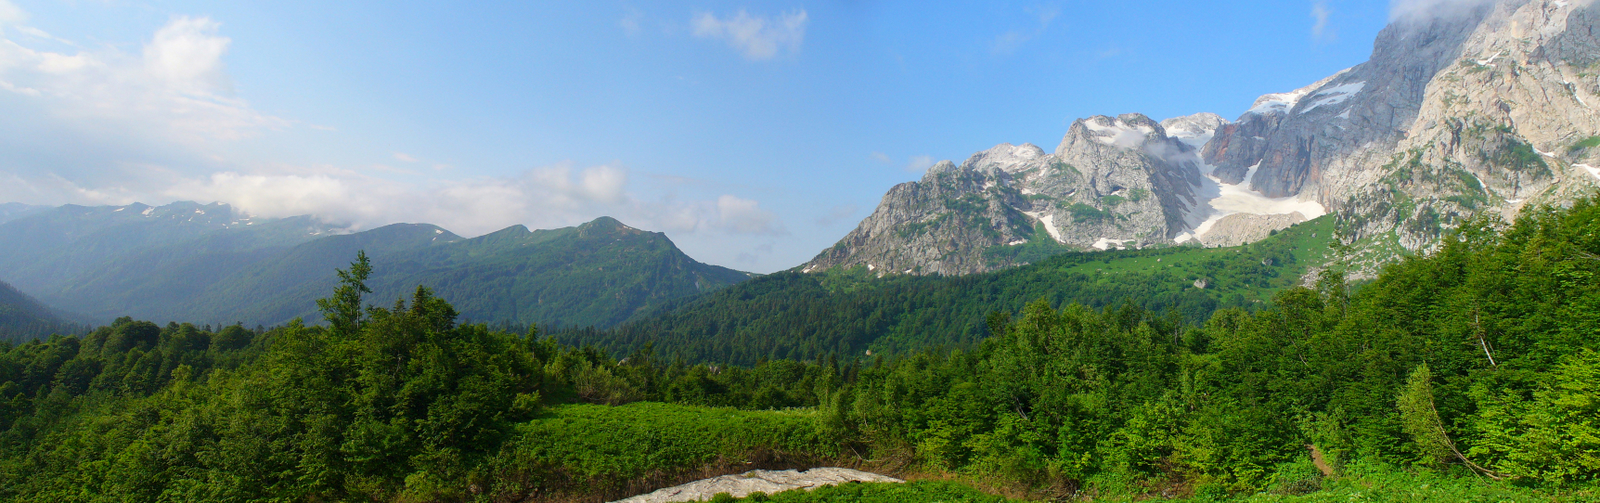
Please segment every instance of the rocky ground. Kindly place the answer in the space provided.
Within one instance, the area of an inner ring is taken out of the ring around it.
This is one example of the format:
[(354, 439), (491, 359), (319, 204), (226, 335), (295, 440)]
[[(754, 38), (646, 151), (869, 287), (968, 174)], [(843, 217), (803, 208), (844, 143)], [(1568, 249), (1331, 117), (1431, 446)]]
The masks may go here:
[(882, 475), (842, 468), (816, 468), (804, 471), (792, 470), (777, 471), (769, 470), (757, 470), (735, 475), (727, 475), (667, 488), (621, 500), (614, 503), (656, 503), (706, 501), (711, 500), (716, 494), (727, 493), (736, 497), (743, 497), (755, 492), (761, 492), (769, 494), (796, 489), (808, 489), (854, 482), (877, 482), (898, 483), (904, 481)]

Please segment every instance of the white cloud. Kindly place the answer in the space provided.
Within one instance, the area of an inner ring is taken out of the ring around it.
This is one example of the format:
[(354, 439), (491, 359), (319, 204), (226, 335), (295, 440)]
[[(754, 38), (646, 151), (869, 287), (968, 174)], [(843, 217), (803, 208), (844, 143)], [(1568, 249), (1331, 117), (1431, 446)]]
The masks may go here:
[(717, 212), (718, 216), (717, 227), (732, 232), (744, 234), (766, 234), (777, 235), (785, 233), (775, 214), (760, 207), (757, 201), (739, 198), (731, 195), (721, 195), (717, 202)]
[(752, 16), (741, 8), (734, 16), (722, 19), (708, 12), (702, 12), (692, 19), (693, 34), (697, 37), (723, 40), (749, 60), (770, 60), (784, 50), (791, 54), (798, 53), (804, 38), (808, 15), (804, 10), (785, 13), (774, 19), (763, 16)]
[(220, 24), (207, 18), (175, 17), (154, 33), (138, 55), (124, 53), (107, 44), (96, 51), (79, 50), (72, 54), (33, 49), (18, 41), (0, 37), (0, 88), (27, 98), (9, 104), (30, 110), (30, 116), (14, 112), (0, 120), (14, 126), (58, 128), (87, 136), (99, 136), (102, 143), (129, 142), (132, 136), (147, 149), (179, 144), (190, 150), (217, 140), (231, 140), (256, 135), (260, 130), (288, 128), (290, 121), (260, 113), (244, 101), (230, 96), (233, 89), (222, 61), (232, 41), (216, 34)]
[(905, 167), (905, 171), (919, 174), (924, 173), (937, 162), (933, 157), (926, 155), (918, 155), (912, 157)]
[(403, 162), (411, 163), (420, 162), (417, 158), (405, 153), (397, 152), (393, 154), (394, 159)]
[(153, 77), (164, 81), (178, 91), (194, 93), (231, 93), (232, 87), (221, 59), (227, 52), (232, 39), (216, 36), (221, 24), (208, 18), (175, 17), (165, 26), (156, 32), (153, 38), (143, 49), (144, 64)]
[(873, 152), (868, 156), (873, 160), (885, 164), (893, 164), (893, 160), (886, 154), (882, 152)]
[(8, 0), (0, 0), (0, 26), (20, 24), (28, 19), (27, 13)]
[(1327, 7), (1326, 2), (1319, 0), (1313, 4), (1310, 15), (1315, 20), (1311, 31), (1313, 39), (1322, 40), (1331, 40), (1333, 37), (1332, 33), (1328, 31), (1329, 18), (1331, 14), (1331, 10)]
[(1390, 21), (1407, 20), (1421, 20), (1437, 17), (1449, 17), (1469, 12), (1477, 8), (1493, 4), (1497, 0), (1391, 0)]

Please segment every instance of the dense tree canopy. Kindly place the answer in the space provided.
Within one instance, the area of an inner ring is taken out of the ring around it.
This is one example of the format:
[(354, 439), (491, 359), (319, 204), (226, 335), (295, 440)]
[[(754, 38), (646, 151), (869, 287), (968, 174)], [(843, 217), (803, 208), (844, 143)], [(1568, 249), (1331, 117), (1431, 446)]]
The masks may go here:
[(352, 318), (325, 328), (294, 324), (264, 332), (122, 320), (91, 334), (0, 346), (0, 498), (28, 501), (184, 500), (429, 501), (614, 498), (712, 471), (839, 462), (911, 470), (1068, 497), (1313, 491), (1344, 474), (1382, 470), (1442, 474), (1452, 480), (1508, 481), (1507, 490), (1593, 495), (1600, 480), (1600, 206), (1587, 199), (1568, 209), (1534, 209), (1503, 231), (1479, 220), (1431, 256), (1406, 259), (1357, 291), (1331, 271), (1313, 288), (1282, 288), (1263, 309), (1222, 308), (1199, 324), (1127, 301), (1099, 308), (1042, 301), (976, 319), (992, 337), (963, 347), (917, 349), (860, 359), (766, 359), (747, 366), (693, 364), (643, 345), (614, 358), (612, 351), (457, 323), (455, 308), (425, 288), (385, 309), (364, 304), (359, 260), (325, 309), (360, 306)]

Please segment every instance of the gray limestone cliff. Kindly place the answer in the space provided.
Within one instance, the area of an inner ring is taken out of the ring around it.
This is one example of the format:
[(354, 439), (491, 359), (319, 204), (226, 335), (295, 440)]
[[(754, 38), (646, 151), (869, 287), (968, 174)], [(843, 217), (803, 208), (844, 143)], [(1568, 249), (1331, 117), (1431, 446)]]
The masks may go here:
[(1249, 180), (1251, 187), (1269, 197), (1297, 196), (1315, 200), (1338, 214), (1346, 242), (1385, 240), (1414, 251), (1434, 247), (1444, 232), (1476, 214), (1489, 213), (1512, 219), (1526, 204), (1566, 202), (1599, 186), (1600, 116), (1592, 106), (1600, 105), (1600, 44), (1596, 43), (1595, 2), (1547, 0), (1504, 0), (1467, 9), (1427, 12), (1397, 20), (1379, 34), (1371, 60), (1295, 92), (1265, 96), (1233, 124), (1222, 127), (1201, 152), (1217, 178), (1230, 184)]
[[(958, 166), (947, 161), (932, 167), (920, 181), (900, 184), (886, 194), (877, 210), (841, 241), (801, 267), (804, 272), (860, 266), (882, 273), (958, 275), (1000, 269), (1060, 251), (1169, 243), (1190, 227), (1191, 212), (1202, 204), (1197, 191), (1202, 181), (1196, 147), (1168, 134), (1163, 125), (1136, 113), (1116, 117), (1098, 116), (1075, 121), (1052, 154), (1035, 146), (1003, 144), (974, 155)], [(1221, 118), (1198, 117), (1184, 123), (1186, 135), (1210, 135), (1205, 125)]]

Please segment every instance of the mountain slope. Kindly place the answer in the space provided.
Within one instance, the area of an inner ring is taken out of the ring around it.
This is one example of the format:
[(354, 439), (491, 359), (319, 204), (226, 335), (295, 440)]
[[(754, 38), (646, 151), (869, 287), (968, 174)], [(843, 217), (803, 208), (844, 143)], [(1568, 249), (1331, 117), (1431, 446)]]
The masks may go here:
[(1346, 240), (1366, 249), (1387, 248), (1422, 250), (1436, 245), (1444, 231), (1479, 213), (1511, 217), (1532, 204), (1564, 204), (1600, 186), (1600, 137), (1600, 80), (1600, 40), (1595, 37), (1600, 8), (1592, 2), (1506, 0), (1397, 20), (1379, 34), (1371, 60), (1297, 91), (1263, 97), (1234, 124), (1222, 127), (1202, 151), (1222, 182), (1243, 184), (1267, 196), (1313, 201), (1339, 214)]
[(622, 356), (651, 345), (662, 356), (721, 363), (753, 364), (764, 359), (788, 358), (810, 360), (832, 354), (847, 359), (930, 348), (973, 345), (990, 335), (985, 316), (993, 312), (1016, 312), (1028, 303), (1044, 298), (1058, 306), (1076, 302), (1094, 307), (1116, 307), (1125, 302), (1199, 323), (1222, 307), (1262, 307), (1280, 289), (1300, 285), (1307, 274), (1326, 261), (1334, 241), (1332, 215), (1290, 227), (1250, 246), (1224, 248), (1183, 247), (1095, 252), (1067, 252), (1027, 266), (955, 277), (924, 275), (877, 275), (863, 267), (818, 273), (782, 272), (750, 280), (717, 292), (673, 304), (674, 308), (606, 330), (571, 330), (554, 334), (562, 342), (579, 345), (596, 344)]
[(800, 268), (806, 273), (856, 265), (893, 273), (959, 275), (1005, 268), (1071, 250), (1171, 243), (1191, 226), (1192, 211), (1200, 206), (1201, 172), (1194, 146), (1168, 135), (1162, 125), (1138, 113), (1115, 117), (1098, 116), (1075, 121), (1052, 154), (1034, 146), (1004, 144), (974, 155), (958, 167), (947, 161), (932, 167), (921, 181), (904, 183), (890, 190), (876, 211), (840, 242)]
[(532, 231), (520, 225), (466, 240), (433, 225), (398, 224), (359, 233), (330, 237), (303, 244), (222, 279), (180, 312), (179, 318), (268, 325), (283, 323), (297, 317), (313, 322), (321, 318), (314, 303), (336, 285), (335, 268), (346, 268), (359, 251), (365, 251), (373, 263), (368, 302), (382, 306), (409, 295), (421, 284), (455, 305), (465, 319), (519, 324), (612, 326), (670, 299), (695, 295), (748, 279), (748, 274), (696, 262), (677, 249), (663, 234), (636, 230), (606, 216), (578, 227)]
[(18, 342), (59, 333), (65, 335), (77, 331), (77, 327), (61, 319), (49, 308), (4, 282), (0, 282), (0, 341)]
[(202, 205), (185, 201), (159, 207), (138, 204), (116, 207), (88, 207), (72, 205), (35, 210), (23, 216), (0, 224), (0, 275), (9, 279), (17, 287), (63, 309), (106, 320), (129, 313), (167, 314), (159, 309), (195, 294), (236, 268), (300, 243), (337, 232), (334, 227), (310, 218), (258, 219), (221, 204)]

